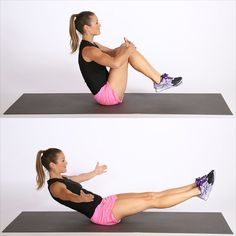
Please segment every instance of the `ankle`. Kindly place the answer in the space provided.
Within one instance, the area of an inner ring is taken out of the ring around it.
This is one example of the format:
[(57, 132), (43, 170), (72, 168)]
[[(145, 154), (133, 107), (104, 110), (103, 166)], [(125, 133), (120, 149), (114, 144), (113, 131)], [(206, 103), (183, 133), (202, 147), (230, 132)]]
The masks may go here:
[(156, 76), (154, 79), (153, 79), (155, 83), (160, 84), (162, 77), (161, 79), (161, 75)]

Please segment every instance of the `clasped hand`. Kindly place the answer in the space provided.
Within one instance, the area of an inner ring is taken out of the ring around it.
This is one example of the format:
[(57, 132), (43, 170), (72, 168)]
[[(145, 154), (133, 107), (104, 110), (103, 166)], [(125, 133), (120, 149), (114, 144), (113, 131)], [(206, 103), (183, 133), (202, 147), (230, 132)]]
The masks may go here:
[(121, 43), (121, 47), (125, 47), (132, 51), (134, 51), (136, 48), (134, 44), (126, 38), (124, 36), (124, 41), (125, 41), (122, 45)]

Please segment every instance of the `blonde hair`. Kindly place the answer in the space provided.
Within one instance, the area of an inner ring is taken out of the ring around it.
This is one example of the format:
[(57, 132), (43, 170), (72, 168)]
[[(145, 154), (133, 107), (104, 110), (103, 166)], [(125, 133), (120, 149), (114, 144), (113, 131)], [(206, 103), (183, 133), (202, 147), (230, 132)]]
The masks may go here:
[(56, 163), (57, 163), (57, 154), (63, 152), (59, 149), (55, 148), (50, 148), (44, 151), (42, 150), (38, 151), (36, 158), (36, 168), (37, 176), (36, 174), (37, 189), (39, 189), (44, 185), (45, 181), (45, 173), (44, 168), (49, 171), (50, 170), (50, 166), (49, 166), (51, 162)]
[(94, 13), (89, 11), (82, 11), (84, 12), (79, 12), (81, 13), (71, 15), (69, 25), (70, 43), (71, 51), (72, 49), (71, 53), (73, 53), (77, 50), (79, 41), (79, 37), (76, 31), (76, 30), (83, 35), (84, 31), (84, 25), (90, 25), (90, 16), (94, 15)]

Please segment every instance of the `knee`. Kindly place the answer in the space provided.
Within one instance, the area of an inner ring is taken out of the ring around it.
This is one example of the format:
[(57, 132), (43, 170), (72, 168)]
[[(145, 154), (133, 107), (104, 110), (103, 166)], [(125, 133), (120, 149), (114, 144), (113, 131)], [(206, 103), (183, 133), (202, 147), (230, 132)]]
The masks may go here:
[(155, 199), (156, 198), (156, 194), (153, 192), (146, 192), (145, 195), (145, 197), (144, 197), (146, 201), (151, 201)]
[(148, 208), (155, 208), (156, 206), (157, 200), (158, 202), (159, 197), (157, 192), (147, 192), (146, 194), (145, 192), (144, 200)]
[(133, 58), (135, 58), (135, 55), (136, 57), (138, 52), (137, 49), (134, 49), (133, 53), (132, 51), (128, 58), (128, 62), (132, 61)]

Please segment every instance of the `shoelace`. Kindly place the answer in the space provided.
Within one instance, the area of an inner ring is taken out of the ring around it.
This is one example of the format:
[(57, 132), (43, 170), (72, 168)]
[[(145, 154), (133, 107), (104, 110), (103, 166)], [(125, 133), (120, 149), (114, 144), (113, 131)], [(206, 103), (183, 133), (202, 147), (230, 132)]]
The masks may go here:
[(202, 184), (203, 186), (203, 183), (207, 181), (207, 177), (205, 176), (201, 177), (196, 178), (196, 183), (199, 188)]
[(163, 83), (166, 84), (170, 82), (167, 80), (171, 80), (174, 78), (170, 77), (169, 76), (167, 73), (165, 73), (161, 75), (161, 81), (165, 82)]
[(163, 87), (170, 82), (167, 80), (171, 80), (174, 78), (170, 77), (169, 76), (167, 73), (165, 73), (161, 75), (161, 83), (157, 84), (158, 83), (154, 83), (154, 88), (156, 89), (158, 87)]

